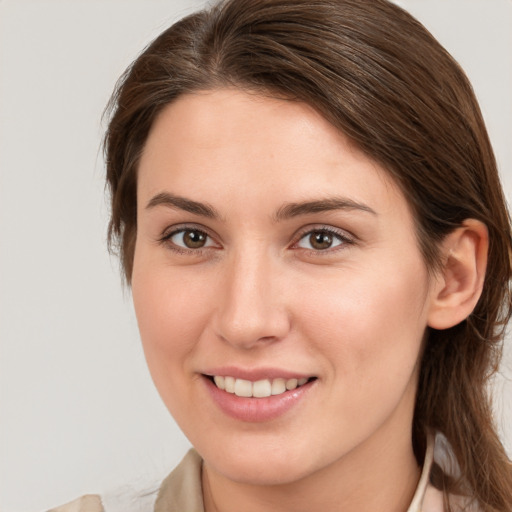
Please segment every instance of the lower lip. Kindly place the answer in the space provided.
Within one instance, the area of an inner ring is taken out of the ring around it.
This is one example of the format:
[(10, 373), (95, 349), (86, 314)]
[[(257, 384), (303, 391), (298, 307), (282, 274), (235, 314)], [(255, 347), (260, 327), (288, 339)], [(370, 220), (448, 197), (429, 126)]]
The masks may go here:
[(220, 409), (227, 415), (235, 419), (242, 421), (255, 423), (269, 421), (279, 417), (298, 405), (312, 388), (317, 379), (310, 381), (294, 390), (287, 391), (281, 394), (263, 398), (252, 398), (240, 397), (234, 394), (221, 390), (207, 377), (202, 377), (213, 400)]

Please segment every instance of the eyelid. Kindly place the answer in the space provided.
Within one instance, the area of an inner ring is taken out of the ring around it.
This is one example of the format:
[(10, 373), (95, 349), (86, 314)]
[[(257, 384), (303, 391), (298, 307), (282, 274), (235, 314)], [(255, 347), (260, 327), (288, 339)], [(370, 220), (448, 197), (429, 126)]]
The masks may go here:
[[(172, 250), (181, 253), (199, 254), (204, 250), (220, 248), (221, 246), (216, 236), (212, 235), (209, 229), (201, 225), (190, 223), (185, 223), (168, 226), (156, 240), (160, 244), (165, 245)], [(186, 231), (197, 231), (206, 235), (209, 239), (213, 241), (215, 245), (211, 245), (195, 249), (183, 247), (170, 242), (172, 237), (177, 234)]]
[[(357, 239), (354, 235), (346, 230), (329, 225), (316, 224), (314, 225), (309, 225), (302, 228), (297, 232), (293, 239), (294, 240), (291, 246), (292, 249), (302, 250), (317, 254), (327, 254), (339, 250), (341, 250), (348, 245), (353, 245)], [(323, 250), (307, 249), (299, 247), (298, 243), (307, 235), (315, 232), (326, 232), (336, 237), (342, 241), (342, 243), (333, 247)]]
[[(290, 249), (306, 251), (317, 254), (328, 254), (344, 248), (348, 245), (352, 245), (357, 241), (357, 237), (345, 229), (338, 228), (331, 225), (319, 224), (311, 224), (303, 227), (294, 234)], [(157, 243), (168, 246), (172, 250), (179, 253), (188, 253), (199, 254), (204, 250), (222, 248), (217, 236), (213, 235), (209, 229), (202, 225), (191, 223), (185, 223), (168, 226), (156, 240)], [(196, 231), (203, 233), (214, 242), (214, 246), (210, 246), (194, 249), (182, 247), (171, 242), (170, 239), (176, 234), (187, 230)], [(342, 243), (330, 248), (323, 250), (313, 249), (309, 249), (298, 247), (298, 244), (303, 237), (315, 232), (326, 232), (338, 238)]]

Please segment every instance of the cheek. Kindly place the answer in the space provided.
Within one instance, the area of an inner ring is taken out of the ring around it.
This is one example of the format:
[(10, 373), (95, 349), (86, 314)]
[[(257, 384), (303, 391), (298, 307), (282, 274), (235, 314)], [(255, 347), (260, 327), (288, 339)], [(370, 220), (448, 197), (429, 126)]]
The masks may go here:
[(402, 404), (407, 404), (399, 409), (404, 416), (412, 414), (416, 384), (417, 364), (426, 323), (422, 313), (425, 289), (421, 283), (420, 274), (401, 275), (400, 279), (382, 279), (377, 283), (377, 275), (367, 280), (360, 277), (352, 279), (347, 276), (323, 291), (308, 295), (308, 307), (303, 308), (302, 327), (312, 354), (324, 361), (327, 396), (324, 406), (329, 408), (329, 420), (334, 426), (326, 425), (326, 429), (344, 432), (349, 440), (350, 436), (362, 439), (384, 422)]
[(387, 372), (402, 374), (404, 378), (409, 376), (417, 360), (426, 323), (425, 307), (427, 290), (427, 276), (422, 264), (412, 262), (399, 268), (387, 269), (377, 272), (367, 272), (364, 276), (353, 271), (326, 281), (321, 289), (309, 286), (309, 294), (298, 294), (308, 297), (308, 303), (301, 310), (299, 320), (311, 344), (329, 356), (334, 374), (355, 376), (349, 385), (360, 386), (362, 374), (371, 381), (378, 377), (387, 380)]
[(208, 317), (208, 288), (202, 279), (188, 279), (186, 271), (176, 271), (169, 267), (163, 270), (159, 267), (141, 263), (135, 265), (132, 283), (133, 300), (143, 346), (148, 366), (159, 391), (162, 386), (175, 380), (174, 384), (179, 385), (179, 375), (186, 369), (187, 356), (194, 351)]

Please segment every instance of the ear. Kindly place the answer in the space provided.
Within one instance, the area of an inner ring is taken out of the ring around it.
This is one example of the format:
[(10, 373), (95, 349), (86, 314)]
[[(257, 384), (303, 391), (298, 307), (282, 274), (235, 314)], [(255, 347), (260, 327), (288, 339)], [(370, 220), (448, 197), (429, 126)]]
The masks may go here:
[(465, 319), (470, 315), (477, 303), (482, 291), (487, 263), (487, 255), (489, 243), (488, 230), (482, 222), (474, 219), (467, 219), (461, 226), (447, 236), (442, 244), (441, 251), (443, 264), (435, 282), (428, 317), (428, 326), (437, 329), (446, 329), (456, 325)]

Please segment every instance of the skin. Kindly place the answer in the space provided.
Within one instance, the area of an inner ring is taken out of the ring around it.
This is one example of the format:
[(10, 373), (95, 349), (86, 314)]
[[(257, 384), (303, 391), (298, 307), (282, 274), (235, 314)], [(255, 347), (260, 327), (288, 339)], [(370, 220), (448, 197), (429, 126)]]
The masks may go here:
[[(416, 240), (413, 217), (404, 196), (386, 172), (354, 146), (308, 105), (225, 89), (185, 95), (164, 108), (152, 127), (140, 163), (138, 179), (138, 226), (132, 281), (133, 297), (143, 345), (150, 372), (164, 403), (204, 460), (203, 480), (206, 510), (235, 511), (243, 501), (245, 511), (270, 510), (406, 511), (421, 472), (412, 452), (411, 427), (418, 372), (418, 360), (426, 326), (439, 314), (440, 293), (446, 282), (429, 276)], [(228, 365), (243, 368), (275, 367), (317, 377), (301, 402), (277, 419), (256, 423), (239, 421), (223, 413), (207, 392), (202, 375), (209, 368)], [(286, 204), (333, 199), (341, 199), (360, 206), (311, 212), (306, 209), (292, 216), (278, 215)], [(218, 214), (214, 218), (159, 201), (163, 194), (170, 194), (206, 205)], [(207, 234), (203, 248), (187, 248), (181, 231), (184, 227)], [(335, 231), (332, 246), (320, 250), (311, 245), (311, 231), (321, 235), (323, 228)], [(464, 237), (465, 244), (473, 250), (470, 237)]]

